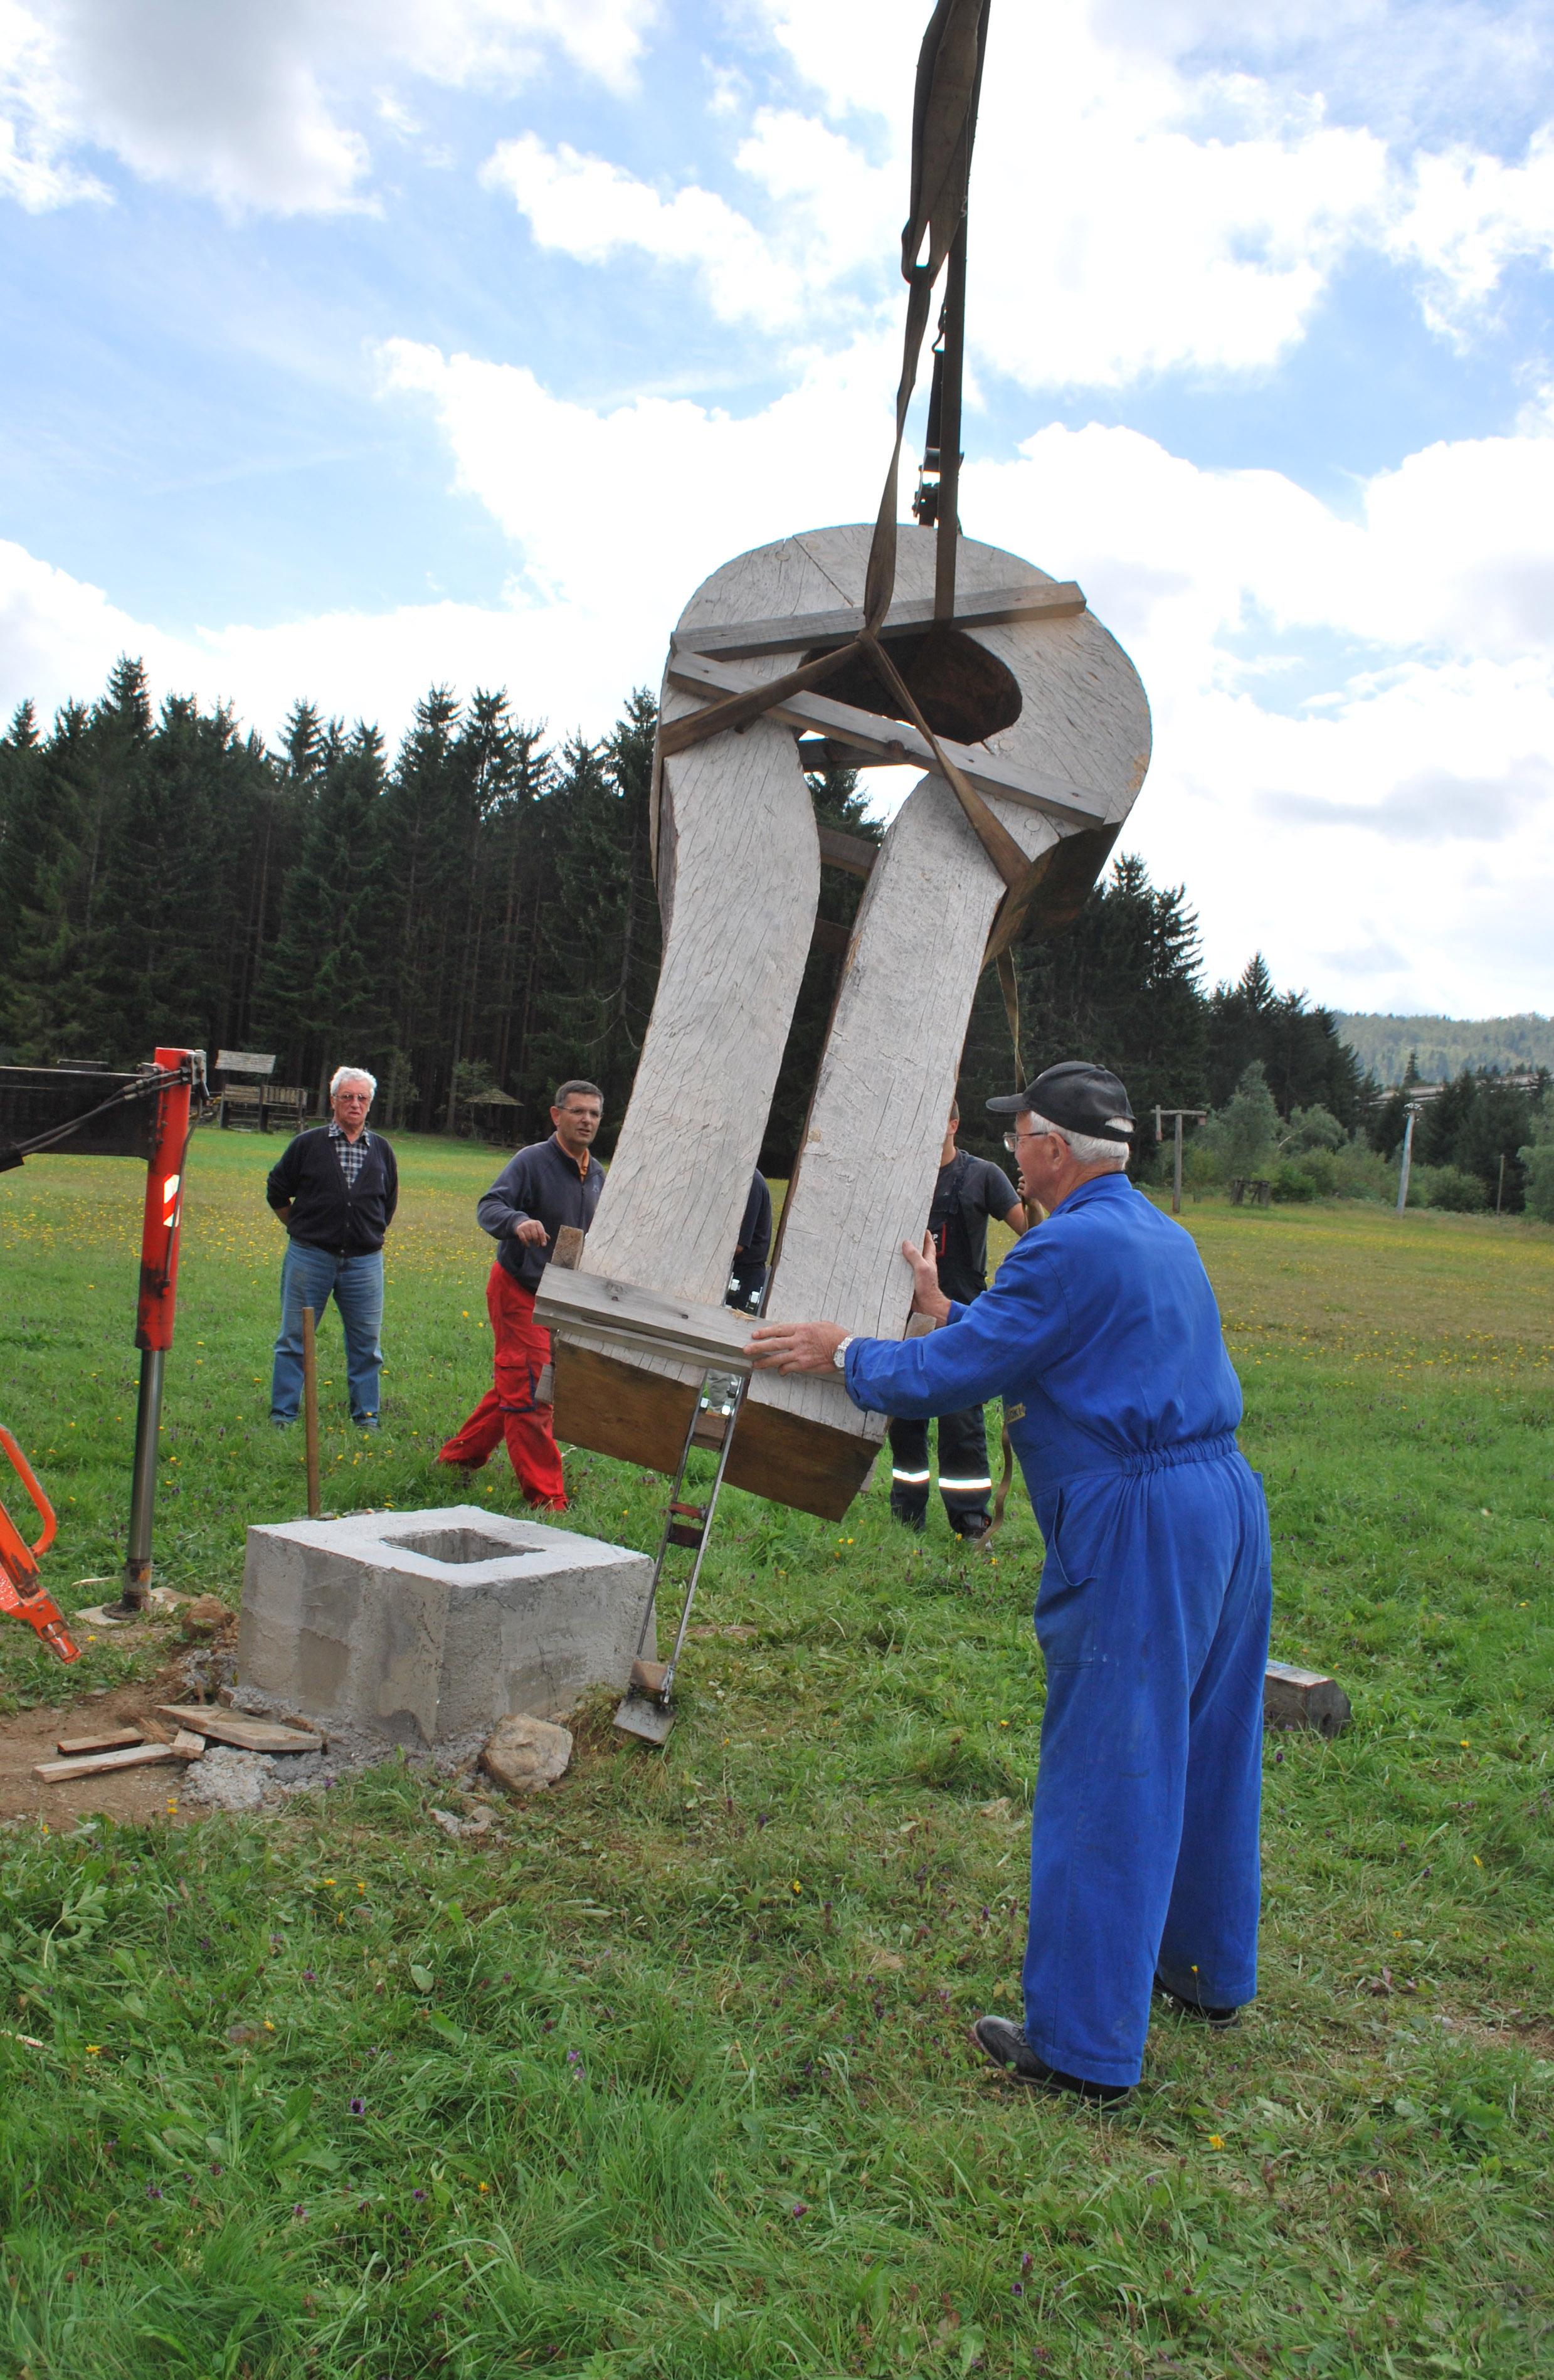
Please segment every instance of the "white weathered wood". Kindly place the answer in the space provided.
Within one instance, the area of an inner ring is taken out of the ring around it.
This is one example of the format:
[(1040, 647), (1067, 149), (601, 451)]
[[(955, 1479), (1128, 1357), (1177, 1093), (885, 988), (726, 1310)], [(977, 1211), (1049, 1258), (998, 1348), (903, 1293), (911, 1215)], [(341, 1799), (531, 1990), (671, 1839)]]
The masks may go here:
[(229, 1709), (196, 1705), (158, 1706), (164, 1716), (174, 1720), (177, 1727), (237, 1748), (259, 1752), (304, 1752), (323, 1749), (325, 1738), (321, 1734)]
[(142, 1766), (163, 1764), (177, 1757), (171, 1745), (152, 1742), (97, 1754), (35, 1764), (33, 1773), (43, 1781), (62, 1781)]
[[(987, 935), (1004, 889), (946, 782), (933, 776), (920, 783), (892, 825), (864, 894), (785, 1214), (780, 1257), (766, 1310), (771, 1320), (829, 1318), (861, 1335), (900, 1337), (911, 1300), (911, 1276), (899, 1247), (923, 1232)], [(1013, 671), (1022, 689), (1022, 716), (986, 746), (1014, 765), (1070, 768), (1101, 791), (1099, 806), (1109, 824), (1125, 816), (1148, 763), (1148, 710), (1133, 665), (1088, 613), (1030, 630), (1000, 624), (970, 632)], [(879, 1440), (883, 1422), (856, 1413), (843, 1425), (820, 1381), (757, 1373), (747, 1402)], [(1011, 555), (962, 540), (956, 582), (962, 590), (1038, 574)], [(990, 796), (994, 812), (1032, 859), (1059, 840), (1058, 825), (1011, 801)], [(932, 533), (902, 531), (898, 583), (907, 593), (932, 588)], [(868, 531), (833, 531), (826, 553), (834, 577), (861, 591)]]
[[(862, 607), (844, 608), (750, 623), (704, 622), (693, 628), (678, 627), (671, 639), (672, 655), (691, 651), (727, 658), (820, 650), (853, 640), (864, 626)], [(962, 627), (1071, 616), (1086, 610), (1086, 598), (1075, 581), (1044, 581), (976, 592), (958, 589), (955, 613), (945, 626)], [(919, 634), (935, 624), (933, 598), (894, 601), (879, 633), (881, 638)]]
[(626, 1352), (663, 1354), (677, 1362), (742, 1373), (752, 1367), (747, 1344), (755, 1318), (724, 1306), (668, 1298), (638, 1285), (580, 1270), (566, 1272), (547, 1266), (536, 1298), (535, 1321), (565, 1337), (613, 1342)]
[[(656, 865), (666, 935), (659, 984), (627, 1111), (580, 1268), (705, 1305), (719, 1302), (726, 1286), (811, 938), (819, 895), (819, 856), (812, 804), (791, 729), (763, 719), (746, 731), (672, 758), (662, 767), (654, 816)], [(681, 624), (821, 609), (837, 591), (797, 540), (787, 540), (729, 563), (698, 589)], [(662, 715), (674, 719), (699, 707), (697, 700), (665, 686)], [(644, 1355), (641, 1363), (687, 1386), (695, 1376), (687, 1366)], [(751, 678), (782, 674), (782, 660), (749, 662)], [(607, 1342), (573, 1334), (575, 1344), (615, 1354)], [(567, 1415), (557, 1406), (557, 1429), (567, 1435)]]
[[(792, 727), (770, 717), (670, 759), (660, 772), (654, 844), (667, 931), (664, 971), (630, 1107), (578, 1279), (608, 1277), (688, 1305), (715, 1305), (723, 1288), (808, 944), (818, 892), (819, 843)], [(1004, 890), (946, 783), (929, 776), (904, 808), (869, 874), (788, 1208), (769, 1312), (773, 1318), (831, 1318), (861, 1334), (899, 1336), (911, 1293), (898, 1245), (921, 1233), (987, 933)], [(960, 627), (1014, 674), (1022, 713), (966, 757), (1002, 824), (1033, 860), (1078, 829), (1114, 828), (1125, 816), (1148, 765), (1148, 710), (1132, 664), (1090, 613), (1042, 604), (1037, 615)], [(860, 526), (811, 532), (741, 557), (708, 580), (682, 618), (663, 698), (666, 719), (700, 707), (676, 680), (717, 684), (689, 655), (698, 629), (795, 620), (794, 636), (814, 637), (813, 614), (860, 606), (870, 530)], [(823, 1493), (850, 1493), (884, 1428), (822, 1381), (755, 1374), (735, 1435), (728, 1477), (783, 1500), (812, 1440)], [(958, 605), (1056, 584), (1016, 557), (963, 539), (958, 558)], [(589, 1395), (656, 1373), (686, 1395), (702, 1367), (568, 1327), (563, 1344), (607, 1354), (628, 1370), (591, 1377)], [(897, 587), (904, 605), (931, 601), (935, 534), (902, 529)], [(783, 658), (769, 649), (728, 674), (738, 684), (783, 674)], [(904, 747), (911, 730), (880, 721), (868, 733)], [(1053, 796), (1040, 808), (1008, 795), (1034, 783)], [(558, 1357), (557, 1431), (573, 1436), (561, 1402), (565, 1363)], [(637, 1402), (629, 1429), (649, 1428), (654, 1414)]]
[[(938, 762), (929, 741), (909, 723), (867, 711), (815, 692), (798, 692), (773, 705), (768, 716), (841, 742), (892, 763), (938, 771)], [(938, 741), (948, 760), (982, 794), (999, 795), (1074, 827), (1093, 827), (1103, 822), (1105, 796), (1101, 792), (1022, 768), (1010, 760), (989, 762), (984, 747), (968, 746), (941, 735)], [(747, 691), (754, 683), (751, 662), (733, 663), (688, 653), (670, 662), (669, 683), (688, 691), (705, 690), (710, 697)]]
[(75, 1757), (117, 1749), (127, 1748), (142, 1742), (145, 1738), (142, 1730), (136, 1726), (98, 1731), (79, 1736), (57, 1739), (55, 1747), (61, 1756)]

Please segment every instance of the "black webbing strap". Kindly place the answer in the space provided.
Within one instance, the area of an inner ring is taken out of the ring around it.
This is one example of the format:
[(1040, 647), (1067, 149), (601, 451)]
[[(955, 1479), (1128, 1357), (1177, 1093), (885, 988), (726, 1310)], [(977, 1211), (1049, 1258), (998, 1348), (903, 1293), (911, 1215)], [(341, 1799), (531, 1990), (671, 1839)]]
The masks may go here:
[[(920, 51), (915, 93), (910, 210), (902, 236), (902, 269), (908, 289), (893, 443), (872, 537), (864, 586), (864, 628), (858, 638), (778, 677), (660, 727), (660, 752), (666, 757), (694, 747), (716, 734), (747, 725), (777, 703), (811, 686), (864, 652), (875, 660), (880, 650), (873, 635), (889, 612), (895, 582), (900, 457), (935, 285), (948, 260), (953, 265), (946, 298), (945, 349), (941, 409), (951, 456), (947, 509), (940, 514), (935, 616), (946, 616), (953, 605), (955, 540), (954, 484), (958, 470), (965, 299), (964, 222), (989, 0), (937, 0)], [(950, 767), (914, 704), (910, 715), (932, 742), (935, 754), (1006, 884), (1018, 880), (989, 843), (986, 826), (1003, 835), (990, 811)], [(892, 666), (887, 680), (900, 690), (901, 681)], [(1019, 848), (1004, 835), (1011, 855)], [(1028, 864), (1018, 855), (1020, 876)]]

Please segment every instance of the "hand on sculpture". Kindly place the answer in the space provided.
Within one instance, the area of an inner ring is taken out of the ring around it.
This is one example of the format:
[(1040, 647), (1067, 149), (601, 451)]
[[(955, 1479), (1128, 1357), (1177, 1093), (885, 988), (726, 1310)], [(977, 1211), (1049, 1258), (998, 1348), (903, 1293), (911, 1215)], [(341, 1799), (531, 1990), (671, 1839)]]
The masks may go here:
[(532, 1218), (524, 1220), (516, 1226), (512, 1236), (522, 1244), (542, 1245), (547, 1243), (548, 1236), (542, 1223)]
[(902, 1242), (902, 1256), (913, 1270), (915, 1285), (911, 1312), (929, 1316), (939, 1325), (949, 1319), (951, 1302), (940, 1289), (936, 1259), (933, 1254), (931, 1237), (926, 1234), (921, 1251), (908, 1242)]
[(763, 1325), (752, 1332), (749, 1342), (757, 1369), (775, 1368), (785, 1374), (802, 1372), (828, 1375), (834, 1371), (833, 1354), (846, 1334), (839, 1324), (823, 1322), (805, 1324), (787, 1323)]

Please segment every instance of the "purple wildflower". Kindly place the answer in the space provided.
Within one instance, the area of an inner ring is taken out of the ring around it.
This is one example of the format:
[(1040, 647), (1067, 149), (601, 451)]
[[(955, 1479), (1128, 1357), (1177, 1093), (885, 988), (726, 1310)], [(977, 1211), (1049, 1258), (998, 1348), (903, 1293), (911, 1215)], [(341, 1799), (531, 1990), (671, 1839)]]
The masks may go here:
[(792, 2216), (796, 2218), (807, 2215), (809, 2210), (807, 2202), (795, 2202), (791, 2210)]
[(575, 2049), (570, 2049), (566, 2052), (567, 2063), (576, 2065), (580, 2062), (580, 2054)]
[(1018, 2300), (1025, 2295), (1024, 2286), (1021, 2282), (1017, 2281), (1012, 2285), (1012, 2295)]
[(1033, 2259), (1030, 2252), (1023, 2252), (1020, 2267), (1022, 2274), (1027, 2273), (1032, 2269)]
[(314, 1970), (310, 1969), (302, 1971), (300, 1980), (307, 1983), (311, 1983), (317, 1980)]
[(307, 2220), (308, 2211), (302, 2203), (296, 2203), (292, 2211), (294, 2218)]
[(223, 2166), (217, 2162), (212, 2162), (209, 2169), (213, 2176), (221, 2176), (224, 2170)]
[(146, 2193), (149, 2199), (157, 2200), (163, 2200), (164, 2193), (160, 2188), (148, 2185)]
[(427, 2192), (422, 2189), (417, 2188), (412, 2191), (412, 2199), (417, 2203), (424, 2203), (427, 2197)]
[(360, 2097), (354, 2097), (348, 2103), (349, 2112), (355, 2116), (362, 2116), (365, 2112), (365, 2101)]

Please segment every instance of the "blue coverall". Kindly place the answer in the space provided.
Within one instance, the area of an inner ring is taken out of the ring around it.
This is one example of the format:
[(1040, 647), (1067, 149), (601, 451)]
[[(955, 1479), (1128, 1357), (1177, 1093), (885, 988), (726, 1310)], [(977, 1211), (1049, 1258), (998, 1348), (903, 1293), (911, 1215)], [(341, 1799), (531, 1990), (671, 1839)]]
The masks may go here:
[(1195, 2005), (1239, 2007), (1255, 1994), (1263, 1687), (1271, 1604), (1270, 1542), (1263, 1488), (1234, 1443), (1243, 1406), (1209, 1281), (1190, 1236), (1116, 1172), (1088, 1180), (1006, 1255), (991, 1288), (971, 1306), (952, 1305), (948, 1327), (903, 1342), (856, 1339), (845, 1354), (846, 1388), (856, 1405), (898, 1415), (932, 1415), (999, 1396), (1046, 1544), (1035, 1621), (1048, 1678), (1033, 1824), (1028, 1938), (1024, 1970), (1025, 2034), (1035, 2052), (1056, 2070), (1108, 2085), (1137, 2082), (1155, 1976)]

